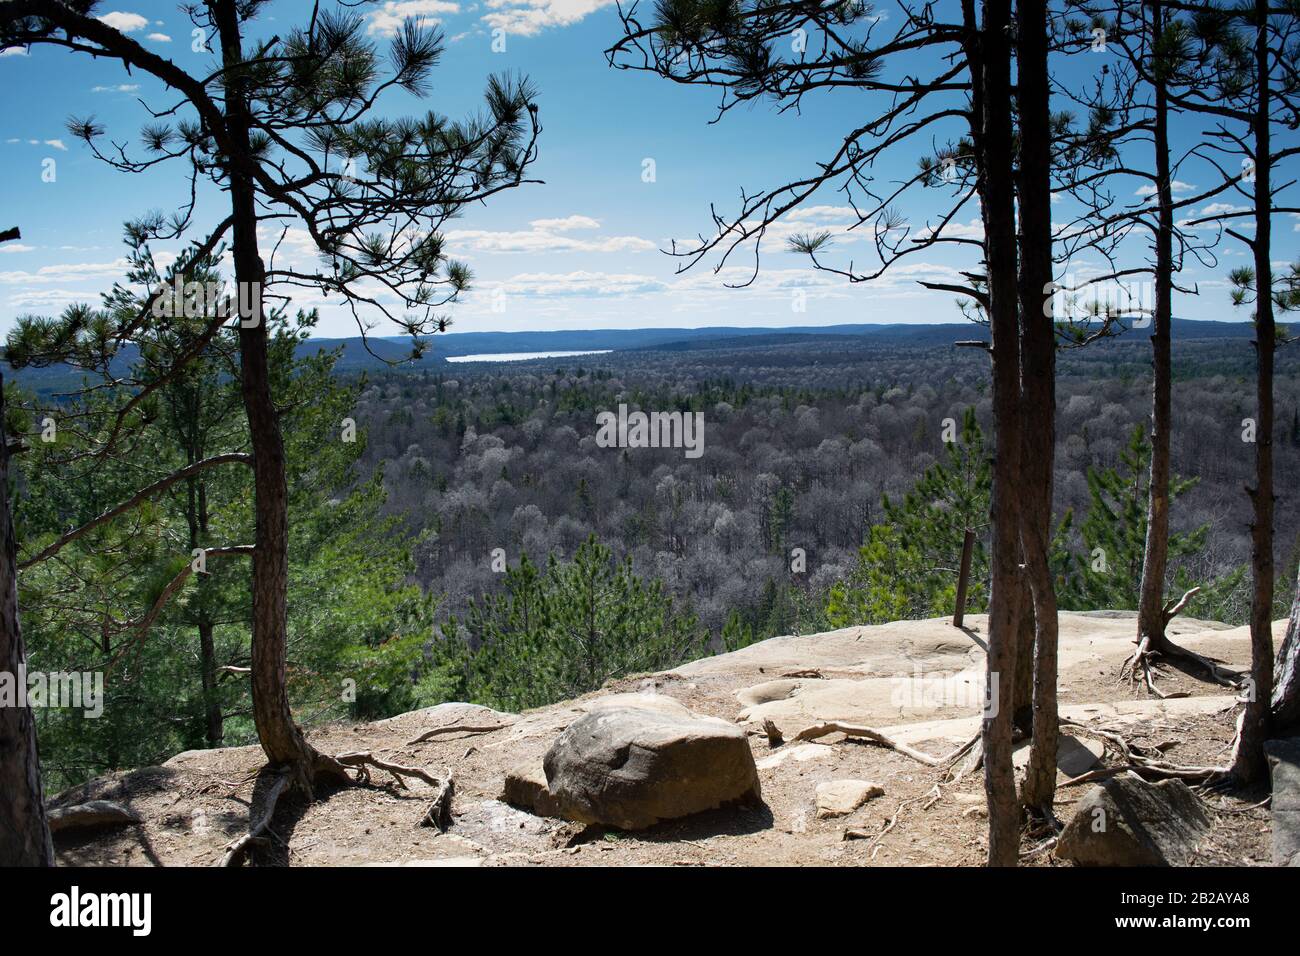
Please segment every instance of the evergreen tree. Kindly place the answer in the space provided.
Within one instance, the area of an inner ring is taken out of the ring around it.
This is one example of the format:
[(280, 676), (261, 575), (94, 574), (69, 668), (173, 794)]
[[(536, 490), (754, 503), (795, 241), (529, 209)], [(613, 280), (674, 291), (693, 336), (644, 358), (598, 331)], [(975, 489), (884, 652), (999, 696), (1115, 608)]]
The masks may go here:
[(517, 566), (508, 568), (501, 591), (479, 597), (463, 621), (449, 619), (439, 651), (443, 660), (460, 665), (465, 698), (507, 710), (521, 710), (588, 693), (615, 677), (671, 667), (704, 652), (704, 635), (691, 614), (678, 610), (658, 579), (645, 582), (633, 572), (630, 560), (615, 562), (610, 550), (591, 536), (567, 562), (550, 555), (544, 573), (524, 555)]
[[(1147, 505), (1151, 447), (1143, 425), (1135, 426), (1116, 466), (1088, 470), (1087, 477), (1091, 502), (1079, 529), (1084, 550), (1057, 564), (1062, 609), (1137, 609), (1147, 534)], [(1191, 585), (1184, 569), (1176, 567), (1178, 560), (1197, 553), (1204, 547), (1210, 526), (1205, 525), (1187, 532), (1169, 534), (1169, 557), (1176, 588), (1189, 589)], [(1216, 607), (1240, 579), (1239, 571), (1203, 588), (1192, 607)], [(1172, 502), (1196, 484), (1198, 480), (1170, 476), (1168, 499)]]
[(951, 612), (955, 601), (959, 564), (966, 530), (977, 532), (967, 604), (977, 610), (987, 601), (989, 566), (983, 538), (987, 535), (991, 471), (982, 433), (972, 407), (964, 412), (959, 440), (947, 443), (945, 459), (930, 467), (899, 504), (883, 497), (885, 522), (871, 527), (856, 567), (848, 579), (832, 585), (825, 611), (830, 624), (837, 627), (934, 616)]

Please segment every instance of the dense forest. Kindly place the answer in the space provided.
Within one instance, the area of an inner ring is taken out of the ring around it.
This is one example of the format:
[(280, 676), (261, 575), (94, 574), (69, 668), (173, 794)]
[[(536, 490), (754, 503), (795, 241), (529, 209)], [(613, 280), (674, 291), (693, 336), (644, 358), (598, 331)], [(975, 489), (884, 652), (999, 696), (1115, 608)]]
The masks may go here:
[[(946, 460), (945, 419), (959, 423), (969, 407), (986, 437), (993, 429), (986, 357), (955, 348), (839, 348), (833, 363), (817, 345), (799, 347), (622, 353), (572, 361), (560, 369), (545, 360), (444, 374), (393, 374), (372, 379), (360, 394), (356, 418), (370, 430), (362, 468), (383, 468), (387, 512), (422, 537), (415, 553), (420, 584), (439, 596), (442, 614), (461, 615), (472, 599), (499, 586), (491, 552), (500, 547), (510, 561), (571, 555), (591, 534), (631, 561), (639, 574), (660, 580), (716, 640), (734, 613), (758, 636), (822, 629), (829, 588), (850, 575), (871, 526), (888, 522), (881, 498), (901, 501), (925, 471)], [(1180, 417), (1173, 444), (1174, 471), (1195, 482), (1177, 499), (1172, 518), (1176, 531), (1206, 530), (1199, 548), (1180, 557), (1177, 570), (1199, 585), (1235, 581), (1227, 590), (1209, 588), (1192, 603), (1189, 614), (1236, 623), (1245, 621), (1245, 585), (1237, 573), (1250, 559), (1244, 534), (1250, 508), (1240, 492), (1251, 465), (1241, 425), (1250, 408), (1249, 345), (1191, 341), (1179, 344), (1175, 401), (1187, 411)], [(1072, 514), (1061, 547), (1074, 553), (1091, 552), (1083, 522), (1095, 507), (1090, 477), (1117, 471), (1128, 499), (1103, 498), (1108, 509), (1142, 497), (1146, 475), (1123, 460), (1134, 430), (1146, 418), (1150, 381), (1146, 348), (1114, 342), (1069, 355), (1062, 364), (1059, 386), (1058, 468), (1053, 509), (1057, 522)], [(696, 462), (671, 449), (601, 449), (594, 442), (596, 413), (621, 403), (704, 412), (706, 456)], [(1300, 463), (1296, 367), (1289, 359), (1279, 370), (1278, 461)], [(1278, 498), (1279, 580), (1288, 580), (1300, 521), (1300, 503), (1284, 488)], [(1117, 561), (1109, 606), (1135, 609), (1141, 549), (1137, 569)], [(792, 574), (790, 552), (798, 547), (807, 555), (803, 571)], [(952, 611), (938, 602), (925, 607), (936, 615)]]

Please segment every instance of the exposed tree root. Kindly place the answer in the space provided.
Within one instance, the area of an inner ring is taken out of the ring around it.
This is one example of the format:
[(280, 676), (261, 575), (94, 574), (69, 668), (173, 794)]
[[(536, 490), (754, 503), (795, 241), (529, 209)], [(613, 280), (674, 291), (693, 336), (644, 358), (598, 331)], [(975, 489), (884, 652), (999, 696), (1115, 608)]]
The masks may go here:
[[(372, 768), (384, 771), (391, 775), (400, 787), (407, 789), (406, 777), (419, 779), (435, 789), (433, 804), (422, 820), (422, 825), (434, 825), (444, 832), (451, 824), (451, 801), (455, 786), (449, 769), (441, 779), (421, 769), (399, 764), (379, 758), (369, 751), (358, 751), (332, 756), (313, 752), (312, 780), (322, 777), (346, 785), (370, 785)], [(263, 812), (254, 824), (250, 808), (250, 828), (248, 832), (230, 843), (218, 865), (224, 867), (239, 866), (253, 846), (264, 844), (279, 800), (298, 776), (293, 769), (287, 767), (273, 772), (275, 777), (262, 800)]]
[(1178, 766), (1163, 759), (1163, 749), (1154, 747), (1149, 748), (1129, 743), (1124, 737), (1115, 731), (1092, 727), (1071, 720), (1061, 720), (1062, 728), (1067, 726), (1100, 739), (1124, 762), (1120, 765), (1095, 769), (1063, 782), (1060, 787), (1074, 786), (1108, 778), (1132, 771), (1147, 780), (1176, 779), (1207, 785), (1222, 782), (1231, 777), (1231, 767)]
[(106, 800), (92, 800), (85, 803), (67, 807), (53, 808), (46, 811), (48, 826), (51, 833), (57, 833), (68, 830), (130, 825), (141, 823), (139, 815), (121, 804)]
[(780, 747), (785, 742), (781, 732), (772, 720), (766, 718), (763, 723), (763, 731), (767, 738), (769, 747), (774, 748)]
[(831, 721), (814, 725), (800, 732), (794, 739), (798, 741), (809, 741), (837, 732), (853, 738), (861, 738), (895, 751), (928, 766), (935, 767), (946, 766), (958, 758), (970, 748), (974, 741), (967, 742), (946, 756), (938, 757), (927, 754), (895, 740), (869, 727), (835, 721)]
[(228, 844), (225, 853), (218, 865), (222, 867), (232, 867), (241, 863), (249, 850), (253, 845), (265, 842), (264, 834), (268, 829), (279, 798), (291, 782), (291, 774), (287, 771), (280, 771), (268, 790), (264, 802), (264, 811), (258, 822), (251, 826), (247, 833)]
[(454, 779), (448, 769), (436, 792), (429, 809), (422, 820), (420, 825), (433, 827), (444, 833), (452, 826), (452, 803), (455, 786)]
[(1196, 653), (1171, 642), (1164, 635), (1164, 627), (1187, 606), (1201, 588), (1195, 587), (1186, 592), (1180, 599), (1168, 602), (1162, 612), (1163, 624), (1160, 635), (1143, 634), (1134, 653), (1125, 662), (1121, 669), (1119, 682), (1127, 681), (1144, 686), (1152, 695), (1164, 699), (1189, 696), (1184, 693), (1166, 693), (1156, 686), (1155, 677), (1160, 660), (1181, 660), (1192, 664), (1204, 672), (1218, 685), (1237, 688), (1244, 675), (1221, 666), (1223, 662)]

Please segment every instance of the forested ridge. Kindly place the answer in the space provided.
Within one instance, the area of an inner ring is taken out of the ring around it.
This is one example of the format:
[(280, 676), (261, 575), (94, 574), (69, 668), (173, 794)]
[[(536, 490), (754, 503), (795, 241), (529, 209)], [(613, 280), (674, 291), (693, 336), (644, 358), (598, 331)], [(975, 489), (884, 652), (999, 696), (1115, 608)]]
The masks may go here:
[[(870, 526), (885, 522), (882, 496), (901, 501), (926, 470), (945, 459), (944, 422), (972, 409), (985, 436), (992, 435), (986, 359), (954, 348), (842, 351), (833, 361), (812, 346), (805, 354), (793, 349), (710, 351), (690, 357), (657, 352), (572, 359), (561, 369), (542, 359), (525, 368), (459, 369), (450, 375), (395, 374), (370, 380), (359, 399), (358, 415), (371, 429), (362, 467), (383, 467), (387, 511), (426, 536), (416, 549), (418, 579), (443, 598), (443, 612), (460, 613), (470, 599), (497, 586), (490, 553), (501, 547), (513, 564), (522, 556), (569, 555), (592, 534), (691, 607), (714, 639), (734, 612), (761, 636), (825, 627), (825, 593), (850, 573)], [(1251, 467), (1240, 424), (1249, 412), (1249, 351), (1196, 342), (1180, 346), (1175, 400), (1182, 408), (1172, 454), (1176, 473), (1194, 481), (1173, 507), (1174, 528), (1187, 533), (1206, 526), (1203, 545), (1179, 561), (1182, 571), (1204, 585), (1224, 580), (1249, 561), (1242, 532), (1249, 521), (1248, 504), (1238, 492)], [(1146, 478), (1124, 467), (1121, 457), (1146, 413), (1149, 367), (1145, 348), (1115, 344), (1072, 355), (1062, 365), (1059, 389), (1058, 471), (1053, 508), (1057, 521), (1072, 511), (1075, 521), (1062, 543), (1069, 550), (1084, 551), (1080, 527), (1092, 504), (1088, 474), (1118, 469), (1137, 493)], [(704, 411), (707, 455), (701, 462), (686, 461), (679, 450), (607, 450), (594, 446), (595, 414), (619, 404)], [(1300, 456), (1294, 363), (1280, 369), (1279, 460)], [(1285, 581), (1300, 523), (1297, 501), (1283, 490), (1278, 505), (1280, 579)], [(1244, 589), (1198, 598), (1189, 614), (1241, 624)], [(791, 574), (789, 552), (797, 547), (807, 554), (806, 570)], [(1135, 607), (1119, 585), (1113, 607)], [(1114, 571), (1135, 589), (1130, 567)]]

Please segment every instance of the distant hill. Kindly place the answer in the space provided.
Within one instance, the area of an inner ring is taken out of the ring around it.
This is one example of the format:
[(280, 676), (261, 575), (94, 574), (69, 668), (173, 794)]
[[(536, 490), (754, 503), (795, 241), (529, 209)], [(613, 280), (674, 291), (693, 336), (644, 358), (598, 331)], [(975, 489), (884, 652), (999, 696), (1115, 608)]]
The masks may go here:
[[(408, 338), (312, 338), (301, 347), (302, 352), (342, 349), (336, 368), (344, 374), (381, 370), (395, 365), (406, 370), (450, 370), (447, 357), (517, 353), (597, 350), (682, 352), (727, 349), (741, 350), (806, 345), (824, 338), (850, 339), (856, 345), (944, 347), (963, 340), (987, 340), (987, 329), (968, 323), (919, 324), (896, 323), (884, 324), (862, 323), (803, 328), (748, 328), (724, 327), (445, 333), (432, 337), (428, 353), (413, 362)], [(1254, 326), (1247, 322), (1227, 322), (1174, 319), (1172, 333), (1175, 340), (1183, 341), (1251, 338)], [(25, 387), (44, 394), (75, 389), (83, 376), (65, 367), (23, 370), (15, 377)], [(136, 356), (133, 349), (126, 349), (115, 364), (124, 372)], [(1145, 339), (1150, 329), (1129, 329), (1118, 337), (1126, 340)]]

